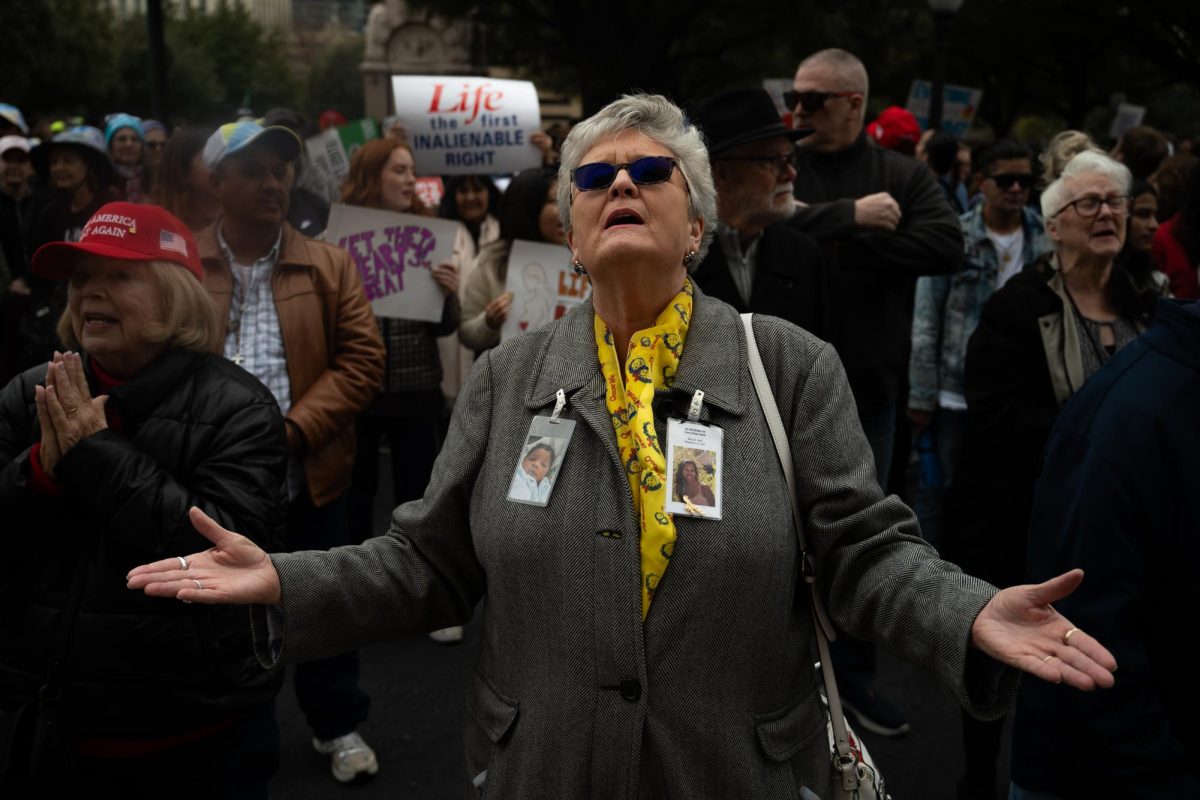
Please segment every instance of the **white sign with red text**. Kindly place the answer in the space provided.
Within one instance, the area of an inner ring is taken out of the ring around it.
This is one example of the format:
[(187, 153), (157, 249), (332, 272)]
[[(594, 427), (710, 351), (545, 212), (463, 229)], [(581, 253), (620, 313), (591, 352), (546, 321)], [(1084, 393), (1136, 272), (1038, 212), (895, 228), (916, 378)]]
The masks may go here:
[(376, 316), (436, 322), (442, 319), (446, 295), (432, 278), (432, 267), (450, 261), (459, 223), (441, 219), (340, 204), (331, 207), (328, 225), (323, 235), (324, 240), (349, 252), (359, 272), (365, 293)]
[(418, 174), (432, 175), (513, 173), (542, 164), (541, 151), (529, 141), (529, 136), (540, 129), (540, 109), (535, 87), (531, 82), (477, 77), (447, 76), (392, 76), (396, 115), (408, 133)]

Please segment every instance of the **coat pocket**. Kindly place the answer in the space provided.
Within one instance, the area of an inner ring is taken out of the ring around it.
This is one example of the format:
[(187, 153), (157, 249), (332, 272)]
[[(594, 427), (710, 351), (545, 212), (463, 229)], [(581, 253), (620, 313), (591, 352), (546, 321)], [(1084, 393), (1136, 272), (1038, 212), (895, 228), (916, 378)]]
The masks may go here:
[[(755, 716), (755, 729), (759, 745), (768, 759), (778, 763), (790, 761), (803, 749), (819, 740), (824, 747), (825, 712), (819, 700), (818, 693), (814, 690), (802, 698), (779, 710)], [(819, 733), (823, 738), (817, 740)]]
[(468, 797), (475, 798), (487, 796), (488, 789), (495, 784), (496, 756), (502, 749), (516, 721), (519, 711), (519, 702), (502, 694), (485, 675), (477, 671), (473, 679), (467, 698), (467, 709), (475, 725), (468, 724), (465, 739), (469, 786)]
[(499, 744), (508, 733), (517, 719), (519, 708), (519, 702), (502, 694), (482, 673), (476, 672), (467, 701), (468, 709), (472, 716), (487, 735), (492, 744)]

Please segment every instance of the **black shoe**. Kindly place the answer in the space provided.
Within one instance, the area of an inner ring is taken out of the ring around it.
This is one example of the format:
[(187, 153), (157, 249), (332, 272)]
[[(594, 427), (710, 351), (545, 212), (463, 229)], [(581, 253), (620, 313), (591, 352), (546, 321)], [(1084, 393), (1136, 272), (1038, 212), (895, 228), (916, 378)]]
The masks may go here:
[(899, 710), (887, 700), (881, 697), (871, 688), (859, 689), (849, 684), (843, 694), (842, 704), (846, 713), (852, 716), (857, 724), (863, 729), (885, 737), (899, 737), (909, 732), (910, 725)]

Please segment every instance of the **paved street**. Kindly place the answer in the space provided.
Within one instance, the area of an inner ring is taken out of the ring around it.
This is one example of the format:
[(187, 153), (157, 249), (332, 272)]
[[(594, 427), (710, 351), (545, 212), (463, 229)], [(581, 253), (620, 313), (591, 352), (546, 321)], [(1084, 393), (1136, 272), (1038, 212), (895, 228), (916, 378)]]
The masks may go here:
[[(282, 734), (282, 767), (273, 785), (273, 799), (346, 798), (350, 800), (436, 800), (461, 797), (461, 733), (465, 708), (465, 691), (478, 648), (478, 617), (461, 645), (440, 645), (423, 636), (372, 646), (362, 651), (363, 684), (372, 698), (371, 718), (361, 730), (380, 758), (381, 768), (377, 779), (364, 786), (343, 787), (329, 775), (327, 761), (312, 750), (309, 731), (297, 708), (290, 681), (279, 698), (279, 715)], [(952, 800), (962, 761), (957, 709), (952, 698), (928, 676), (886, 655), (881, 659), (880, 686), (908, 715), (914, 730), (904, 737), (890, 741), (867, 733), (863, 737), (887, 778), (887, 786), (894, 800)], [(379, 531), (385, 529), (390, 507), (378, 502)], [(381, 486), (390, 486), (390, 478), (381, 474)]]

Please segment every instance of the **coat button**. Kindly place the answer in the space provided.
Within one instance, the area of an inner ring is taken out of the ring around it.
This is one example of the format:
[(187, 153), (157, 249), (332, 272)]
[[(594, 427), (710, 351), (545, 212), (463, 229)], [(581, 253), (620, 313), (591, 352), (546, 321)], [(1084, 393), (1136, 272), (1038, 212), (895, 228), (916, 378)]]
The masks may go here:
[(621, 682), (619, 688), (622, 698), (630, 702), (637, 702), (641, 696), (641, 686), (639, 681), (635, 679), (630, 679)]

